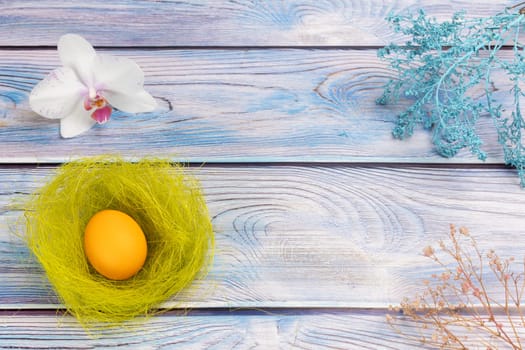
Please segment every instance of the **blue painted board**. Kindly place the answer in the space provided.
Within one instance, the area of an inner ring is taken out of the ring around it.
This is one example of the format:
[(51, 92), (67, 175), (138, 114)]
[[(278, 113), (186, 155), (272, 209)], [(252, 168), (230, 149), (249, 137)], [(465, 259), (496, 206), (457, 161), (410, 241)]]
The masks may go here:
[(348, 45), (359, 46), (382, 45), (400, 38), (392, 33), (383, 19), (391, 12), (414, 12), (423, 9), (440, 19), (449, 19), (453, 12), (467, 10), (469, 16), (476, 17), (494, 15), (517, 1), (487, 0), (476, 1), (458, 0), (443, 1), (437, 0), (360, 1), (350, 0), (277, 0), (209, 1), (193, 0), (171, 1), (123, 0), (94, 0), (87, 3), (82, 0), (59, 1), (45, 0), (2, 0), (0, 4), (0, 46), (55, 46), (59, 36), (69, 32), (82, 34), (97, 46), (165, 46), (344, 46)]
[[(63, 349), (96, 348), (156, 349), (160, 348), (179, 349), (312, 349), (395, 349), (404, 350), (437, 349), (437, 345), (431, 342), (431, 331), (419, 330), (413, 322), (403, 322), (399, 328), (410, 338), (402, 336), (386, 326), (384, 312), (353, 310), (341, 310), (293, 311), (271, 310), (263, 311), (249, 310), (240, 312), (210, 311), (191, 313), (184, 316), (169, 314), (153, 318), (141, 324), (98, 332), (88, 336), (71, 317), (62, 317), (48, 313), (38, 313), (33, 316), (22, 314), (0, 314), (0, 349), (25, 348), (58, 348)], [(458, 335), (469, 338), (464, 343), (471, 349), (478, 349), (482, 340), (489, 341), (486, 337), (479, 340), (474, 333), (459, 329)], [(502, 343), (492, 340), (491, 344), (505, 347)], [(427, 340), (426, 345), (420, 342), (424, 335)], [(509, 327), (508, 321), (501, 320), (504, 326)]]
[[(482, 163), (467, 151), (451, 159), (442, 158), (434, 150), (429, 132), (420, 130), (408, 141), (393, 140), (391, 132), (398, 113), (408, 106), (406, 100), (398, 105), (378, 106), (374, 101), (381, 95), (384, 84), (394, 75), (376, 56), (376, 50), (307, 50), (303, 49), (199, 50), (147, 50), (103, 51), (133, 58), (143, 67), (146, 75), (146, 89), (154, 95), (159, 107), (152, 113), (132, 115), (117, 112), (109, 123), (94, 128), (77, 138), (60, 139), (57, 121), (40, 117), (30, 110), (27, 98), (34, 85), (59, 64), (56, 51), (30, 50), (0, 51), (0, 162), (60, 162), (80, 156), (117, 152), (129, 157), (145, 155), (162, 155), (178, 160), (197, 162), (305, 162), (369, 162)], [(502, 163), (502, 147), (498, 144), (492, 120), (482, 117), (477, 130), (485, 143), (482, 147), (488, 154), (487, 163)], [(495, 98), (507, 105), (512, 104), (509, 81), (494, 71)]]
[[(195, 167), (192, 171), (201, 181), (216, 235), (215, 261), (206, 278), (194, 283), (192, 287), (167, 303), (165, 307), (254, 308), (316, 308), (320, 307), (357, 308), (386, 308), (423, 287), (423, 281), (440, 268), (422, 255), (423, 248), (430, 244), (434, 245), (448, 233), (450, 223), (469, 228), (484, 250), (494, 249), (503, 255), (520, 257), (525, 248), (521, 223), (525, 220), (525, 198), (511, 169), (449, 169), (417, 167), (339, 166), (226, 166)], [(56, 307), (58, 302), (54, 293), (45, 281), (43, 272), (31, 258), (23, 243), (11, 232), (20, 215), (25, 194), (35, 191), (53, 175), (53, 167), (0, 168), (0, 308), (48, 309)], [(486, 278), (488, 286), (497, 286), (496, 278), (487, 272)]]

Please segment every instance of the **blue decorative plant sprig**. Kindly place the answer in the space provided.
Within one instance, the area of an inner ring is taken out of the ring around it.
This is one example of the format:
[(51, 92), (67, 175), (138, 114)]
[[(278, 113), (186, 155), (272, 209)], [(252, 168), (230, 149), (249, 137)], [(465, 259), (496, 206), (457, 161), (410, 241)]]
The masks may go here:
[[(492, 17), (467, 19), (464, 12), (456, 13), (450, 21), (440, 22), (427, 16), (423, 10), (413, 15), (390, 15), (387, 19), (395, 31), (411, 38), (403, 45), (390, 44), (379, 51), (379, 56), (387, 61), (392, 69), (397, 72), (397, 77), (388, 82), (381, 97), (376, 101), (380, 104), (397, 103), (402, 97), (410, 101), (409, 107), (399, 115), (393, 133), (394, 137), (402, 139), (411, 136), (419, 123), (432, 131), (434, 144), (439, 154), (448, 157), (455, 156), (460, 149), (467, 148), (481, 160), (486, 160), (486, 155), (481, 149), (482, 141), (476, 129), (480, 118), (492, 117), (498, 136), (498, 141), (503, 146), (505, 162), (518, 170), (521, 185), (525, 187), (525, 149), (521, 138), (525, 128), (520, 102), (524, 95), (525, 63), (523, 45), (519, 43), (520, 31), (525, 32), (525, 10), (514, 13), (508, 9)], [(496, 90), (492, 78), (496, 74), (503, 79), (509, 79), (512, 106), (505, 106), (496, 100), (494, 94)]]

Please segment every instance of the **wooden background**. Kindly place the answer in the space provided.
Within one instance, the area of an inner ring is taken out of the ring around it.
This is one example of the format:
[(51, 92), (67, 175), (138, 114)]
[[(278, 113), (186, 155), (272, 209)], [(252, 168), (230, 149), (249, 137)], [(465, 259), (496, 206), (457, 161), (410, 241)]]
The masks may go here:
[[(391, 130), (400, 106), (377, 106), (374, 102), (392, 73), (376, 56), (378, 47), (402, 39), (391, 32), (383, 18), (390, 12), (413, 11), (421, 8), (440, 19), (448, 19), (453, 12), (466, 8), (470, 17), (491, 16), (514, 2), (489, 0), (469, 1), (366, 0), (170, 1), (122, 0), (64, 1), (50, 0), (0, 1), (0, 348), (89, 348), (122, 346), (143, 348), (218, 349), (419, 349), (421, 344), (399, 336), (385, 324), (386, 308), (421, 289), (422, 283), (437, 267), (421, 255), (422, 248), (445, 237), (450, 223), (469, 227), (483, 249), (494, 248), (503, 255), (523, 256), (525, 245), (522, 235), (525, 218), (525, 196), (514, 170), (506, 168), (489, 119), (480, 126), (489, 160), (482, 164), (466, 151), (451, 160), (440, 157), (433, 150), (428, 132), (420, 131), (408, 141), (393, 140)], [(213, 220), (217, 243), (215, 262), (207, 278), (194, 283), (184, 295), (163, 305), (178, 309), (150, 320), (135, 329), (112, 329), (90, 338), (72, 317), (57, 315), (62, 310), (41, 269), (11, 229), (22, 211), (17, 203), (49, 179), (58, 164), (80, 156), (116, 152), (128, 157), (147, 155), (168, 156), (194, 165), (193, 173), (201, 180)], [(68, 140), (59, 138), (58, 122), (39, 117), (30, 110), (27, 97), (34, 85), (59, 64), (55, 45), (60, 35), (70, 32), (81, 34), (101, 51), (129, 57), (137, 61), (146, 73), (146, 87), (160, 104), (156, 112), (136, 115), (117, 114), (105, 126), (97, 126), (81, 136)], [(190, 307), (192, 311), (183, 317), (177, 310)], [(499, 99), (508, 99), (505, 88), (501, 86)], [(406, 331), (414, 334), (414, 324), (406, 324)]]

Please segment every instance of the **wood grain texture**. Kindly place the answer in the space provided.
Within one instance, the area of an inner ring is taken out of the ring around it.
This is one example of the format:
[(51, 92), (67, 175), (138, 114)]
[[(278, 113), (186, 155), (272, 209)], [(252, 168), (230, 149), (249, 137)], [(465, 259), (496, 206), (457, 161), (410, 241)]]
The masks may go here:
[[(164, 306), (169, 307), (230, 307), (234, 308), (291, 307), (386, 307), (399, 302), (403, 296), (411, 295), (422, 286), (422, 281), (439, 269), (421, 254), (423, 247), (445, 237), (449, 223), (467, 226), (479, 240), (482, 249), (492, 248), (504, 255), (522, 256), (525, 246), (521, 224), (525, 218), (525, 198), (512, 171), (504, 169), (438, 169), (413, 167), (399, 168), (344, 166), (325, 167), (253, 166), (249, 167), (206, 167), (192, 170), (202, 183), (216, 234), (216, 249), (214, 265), (206, 278), (197, 282), (185, 293)], [(13, 234), (12, 229), (20, 215), (20, 202), (26, 194), (35, 190), (53, 174), (50, 168), (4, 168), (0, 172), (0, 308), (55, 308), (58, 301), (44, 279), (44, 274), (32, 259), (21, 241)], [(489, 288), (496, 282), (487, 274)]]
[(368, 314), (363, 312), (345, 313), (318, 312), (295, 315), (282, 314), (277, 311), (268, 314), (252, 313), (215, 313), (211, 315), (165, 316), (156, 317), (134, 330), (119, 329), (104, 331), (95, 338), (87, 336), (72, 318), (41, 315), (35, 316), (0, 316), (0, 348), (68, 348), (117, 347), (151, 349), (155, 348), (186, 349), (355, 349), (370, 349), (374, 348), (389, 349), (420, 349), (419, 344), (401, 338), (386, 326), (385, 316), (381, 314)]
[(417, 11), (421, 8), (440, 19), (449, 19), (453, 12), (466, 9), (471, 17), (490, 16), (502, 11), (507, 6), (513, 5), (516, 1), (484, 0), (474, 2), (463, 0), (442, 1), (436, 0), (400, 0), (396, 1), (362, 0), (323, 0), (319, 1), (299, 0), (284, 1), (280, 0), (237, 0), (209, 1), (192, 0), (174, 1), (118, 0), (71, 1), (1, 0), (0, 5), (0, 46), (55, 45), (60, 35), (71, 32), (83, 35), (91, 42), (99, 46), (271, 46), (383, 45), (400, 37), (394, 36), (383, 19), (391, 12)]
[[(393, 140), (390, 133), (397, 114), (404, 105), (385, 107), (374, 103), (392, 72), (376, 58), (374, 47), (403, 39), (393, 34), (383, 18), (390, 12), (415, 11), (421, 8), (440, 19), (448, 19), (454, 11), (466, 9), (470, 17), (491, 16), (516, 1), (417, 0), (377, 1), (352, 0), (230, 1), (169, 0), (17, 1), (0, 0), (0, 101), (0, 164), (0, 191), (0, 348), (89, 348), (112, 347), (136, 348), (215, 349), (421, 349), (420, 343), (402, 338), (385, 324), (386, 307), (422, 289), (422, 281), (440, 269), (421, 255), (422, 248), (445, 237), (450, 223), (468, 226), (484, 250), (493, 249), (505, 256), (522, 257), (525, 246), (522, 229), (525, 216), (525, 201), (514, 170), (493, 166), (469, 166), (477, 161), (465, 151), (450, 161), (433, 152), (429, 133), (420, 132), (406, 142)], [(240, 164), (209, 165), (191, 170), (202, 182), (216, 234), (215, 261), (208, 275), (160, 307), (177, 309), (198, 308), (185, 317), (173, 311), (146, 321), (142, 326), (107, 330), (92, 338), (70, 317), (55, 316), (62, 306), (40, 268), (18, 236), (24, 199), (52, 176), (54, 167), (16, 166), (8, 164), (62, 162), (78, 156), (120, 152), (127, 157), (154, 155), (198, 163), (236, 162)], [(71, 140), (59, 139), (57, 122), (38, 117), (30, 110), (26, 99), (33, 86), (59, 64), (54, 48), (60, 35), (69, 32), (81, 34), (106, 53), (131, 57), (142, 66), (146, 74), (146, 86), (160, 104), (156, 112), (134, 116), (116, 113), (110, 123)], [(488, 118), (479, 125), (491, 163), (502, 163), (502, 155)], [(496, 99), (509, 102), (507, 81), (495, 74)], [(298, 162), (302, 165), (241, 165), (246, 162)], [(414, 164), (387, 167), (379, 165), (358, 166), (355, 162)], [(417, 336), (416, 325), (408, 321), (401, 326), (408, 333)], [(486, 273), (487, 289), (498, 288), (495, 280)], [(470, 349), (486, 348), (472, 339)], [(412, 163), (431, 163), (428, 167)], [(308, 162), (335, 163), (322, 165)]]
[[(5, 314), (0, 316), (0, 349), (36, 349), (49, 348), (72, 349), (110, 348), (171, 349), (310, 349), (398, 349), (402, 350), (431, 349), (438, 348), (429, 344), (422, 344), (419, 340), (422, 336), (431, 337), (431, 331), (421, 331), (415, 322), (406, 321), (400, 322), (400, 329), (404, 332), (404, 336), (397, 333), (386, 324), (384, 311), (343, 310), (339, 311), (296, 311), (274, 310), (266, 313), (257, 311), (223, 312), (198, 312), (183, 316), (172, 314), (154, 317), (141, 324), (135, 324), (125, 328), (105, 330), (89, 335), (81, 328), (72, 317), (50, 315), (49, 312), (30, 315)], [(480, 334), (473, 331), (458, 330), (457, 335), (468, 337), (465, 343), (470, 350), (487, 349), (480, 341)], [(508, 326), (508, 322), (502, 322), (503, 326)], [(491, 345), (498, 345), (493, 340)]]
[[(480, 162), (467, 151), (451, 159), (445, 159), (434, 152), (429, 131), (419, 131), (407, 141), (394, 140), (391, 133), (397, 115), (407, 105), (379, 106), (374, 101), (382, 94), (382, 88), (392, 74), (376, 56), (376, 50), (130, 50), (109, 52), (134, 58), (146, 72), (146, 87), (157, 99), (159, 106), (153, 113), (126, 116), (117, 112), (109, 123), (96, 127), (77, 138), (60, 139), (57, 121), (40, 117), (30, 110), (27, 99), (33, 86), (59, 64), (56, 51), (30, 50), (0, 51), (0, 162), (61, 162), (79, 156), (118, 152), (127, 156), (162, 155), (185, 161), (202, 162), (312, 161), (317, 162)], [(488, 163), (502, 163), (502, 153), (491, 119), (487, 117), (480, 121), (478, 131), (485, 142), (483, 148), (488, 154)], [(510, 87), (504, 77), (494, 73), (495, 97), (504, 104), (511, 104)]]

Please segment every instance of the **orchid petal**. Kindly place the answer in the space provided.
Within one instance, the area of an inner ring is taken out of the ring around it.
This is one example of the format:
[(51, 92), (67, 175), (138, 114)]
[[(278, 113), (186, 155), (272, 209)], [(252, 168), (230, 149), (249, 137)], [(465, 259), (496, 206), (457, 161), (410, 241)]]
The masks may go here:
[(149, 112), (155, 109), (157, 104), (153, 97), (143, 89), (144, 79), (144, 74), (140, 67), (133, 61), (124, 57), (118, 57), (106, 55), (98, 55), (94, 61), (93, 66), (93, 71), (97, 84), (97, 88), (103, 89), (103, 95), (111, 105), (123, 111), (131, 113)]
[(70, 138), (78, 135), (90, 129), (96, 122), (96, 121), (91, 118), (91, 112), (87, 111), (83, 107), (83, 106), (80, 102), (74, 112), (67, 116), (67, 117), (60, 120), (60, 133), (63, 138)]
[(75, 73), (71, 68), (66, 67), (62, 67), (54, 70), (34, 87), (30, 94), (29, 99), (30, 106), (32, 110), (44, 117), (53, 119), (58, 118), (63, 118), (70, 114), (79, 104), (82, 104), (82, 94), (85, 88), (78, 80)]
[(144, 74), (141, 68), (133, 61), (125, 57), (122, 57), (100, 54), (96, 56), (93, 62), (92, 68), (95, 80), (100, 87), (105, 90), (117, 91), (121, 92), (134, 91), (139, 88), (142, 88), (144, 83)]
[(80, 36), (75, 34), (66, 34), (59, 39), (58, 46), (58, 52), (63, 66), (72, 68), (76, 73), (79, 80), (83, 82), (87, 86), (91, 86), (93, 82), (92, 65), (96, 55), (96, 53), (90, 43)]
[(110, 105), (124, 112), (132, 113), (136, 113), (151, 112), (156, 108), (157, 104), (155, 100), (149, 93), (142, 89), (138, 91), (131, 94), (120, 93), (110, 92), (104, 92), (104, 96)]

